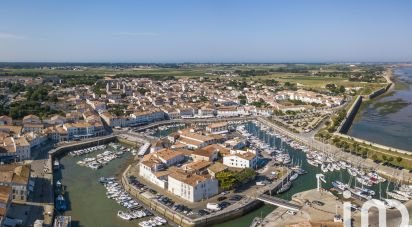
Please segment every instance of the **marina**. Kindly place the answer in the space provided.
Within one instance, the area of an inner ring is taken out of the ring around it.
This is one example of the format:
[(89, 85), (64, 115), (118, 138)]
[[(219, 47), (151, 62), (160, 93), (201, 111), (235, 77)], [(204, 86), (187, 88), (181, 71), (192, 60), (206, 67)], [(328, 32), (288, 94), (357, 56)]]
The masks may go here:
[[(122, 194), (123, 197), (119, 197), (119, 204), (112, 194), (112, 199), (108, 199), (108, 191), (104, 185), (102, 185), (101, 180), (107, 180), (105, 184), (108, 188), (108, 183), (112, 182), (112, 193), (117, 189), (121, 193), (121, 188), (114, 186), (114, 182), (117, 181), (117, 174), (121, 174), (124, 169), (126, 164), (132, 160), (132, 156), (131, 152), (125, 152), (122, 156), (110, 162), (102, 168), (94, 170), (80, 166), (76, 163), (83, 158), (82, 156), (74, 157), (67, 155), (63, 157), (59, 160), (60, 164), (60, 169), (54, 172), (55, 185), (62, 185), (64, 189), (63, 193), (66, 205), (66, 209), (58, 212), (59, 215), (71, 216), (71, 226), (121, 226), (130, 227), (138, 226), (147, 227), (156, 225), (162, 223), (163, 226), (167, 225), (154, 216), (149, 216), (151, 213), (135, 201), (136, 207), (129, 205), (125, 207), (125, 202), (126, 194)], [(133, 210), (137, 218), (130, 220), (125, 220), (118, 216), (119, 211), (127, 213)], [(119, 144), (115, 144), (119, 151), (123, 146)], [(143, 218), (143, 210), (147, 216)], [(108, 145), (107, 149), (110, 149)], [(131, 204), (131, 200), (128, 204)]]
[[(341, 160), (336, 160), (332, 157), (326, 156), (327, 148), (323, 151), (316, 151), (298, 144), (283, 136), (271, 131), (266, 127), (255, 122), (250, 122), (245, 125), (246, 136), (250, 136), (256, 142), (261, 141), (259, 146), (271, 152), (275, 151), (274, 159), (281, 149), (290, 156), (294, 163), (300, 163), (300, 168), (305, 170), (306, 174), (300, 175), (295, 181), (300, 182), (295, 184), (292, 182), (292, 186), (287, 190), (275, 196), (287, 200), (291, 200), (293, 195), (300, 192), (310, 190), (316, 188), (316, 174), (323, 173), (325, 176), (326, 183), (321, 184), (323, 188), (332, 190), (336, 196), (341, 197), (343, 192), (338, 190), (338, 187), (334, 187), (333, 182), (338, 181), (350, 186), (356, 194), (353, 193), (355, 197), (364, 200), (369, 198), (363, 194), (368, 191), (371, 197), (377, 199), (384, 201), (391, 198), (392, 193), (399, 183), (395, 182), (386, 181), (378, 175), (372, 170), (362, 168), (360, 162), (358, 166), (353, 166), (346, 162)], [(272, 205), (264, 204), (262, 207), (238, 219), (232, 220), (214, 226), (249, 226), (255, 217), (266, 216), (277, 207)], [(371, 182), (371, 186), (366, 186), (360, 183), (356, 176), (360, 177)], [(406, 185), (402, 186), (404, 190), (410, 187)], [(322, 171), (322, 163), (327, 170)], [(296, 165), (289, 164), (292, 167)], [(356, 195), (363, 195), (361, 197)]]
[[(111, 142), (108, 146), (104, 145), (88, 148), (81, 150), (74, 151), (70, 153), (73, 157), (77, 157), (85, 155), (87, 157), (83, 159), (76, 162), (78, 165), (87, 167), (96, 170), (101, 168), (109, 163), (115, 159), (119, 158), (126, 152), (131, 152), (134, 157), (137, 153), (137, 150), (129, 148), (112, 143)], [(95, 156), (89, 156), (90, 152), (99, 151), (101, 152)]]
[[(402, 201), (402, 196), (410, 195), (412, 189), (407, 185), (402, 185), (398, 182), (387, 181), (372, 170), (361, 167), (361, 162), (357, 167), (342, 160), (335, 160), (334, 157), (329, 157), (325, 151), (319, 151), (304, 146), (270, 130), (257, 122), (251, 121), (237, 127), (237, 131), (247, 137), (251, 148), (257, 150), (263, 165), (272, 165), (287, 166), (293, 173), (272, 196), (289, 201), (294, 194), (303, 191), (316, 188), (315, 174), (321, 173), (325, 174), (326, 183), (321, 186), (330, 190), (337, 196), (341, 196), (343, 190), (347, 188), (352, 191), (355, 199), (368, 199), (372, 198), (385, 200), (389, 198), (397, 198)], [(106, 198), (103, 203), (110, 202), (110, 211), (105, 207), (105, 213), (110, 212), (109, 216), (114, 217), (116, 223), (123, 222), (120, 226), (127, 226), (131, 224), (142, 226), (153, 226), (163, 224), (159, 218), (154, 217), (138, 202), (124, 192), (114, 177), (106, 177), (114, 175), (113, 169), (118, 169), (117, 173), (121, 172), (122, 167), (131, 157), (132, 149), (117, 145), (110, 144), (96, 152), (72, 157), (69, 155), (62, 158), (59, 162), (62, 175), (61, 181), (65, 186), (65, 198), (67, 202), (67, 211), (61, 213), (72, 216), (73, 222), (86, 222), (91, 219), (72, 209), (73, 204), (80, 203), (84, 195), (77, 191), (78, 197), (73, 200), (73, 194), (71, 190), (74, 186), (67, 183), (68, 177), (63, 177), (68, 174), (75, 179), (80, 176), (71, 176), (73, 169), (81, 176), (86, 172), (94, 176), (95, 181), (93, 184), (100, 193), (100, 199), (97, 203), (102, 203), (102, 198)], [(104, 169), (90, 170), (80, 167), (77, 163), (91, 155), (104, 153), (108, 148), (116, 152), (125, 150), (124, 155), (106, 164)], [(265, 216), (277, 207), (265, 203), (263, 206), (239, 218), (222, 223), (213, 226), (248, 226), (256, 216)], [(64, 170), (70, 165), (70, 174)], [(103, 224), (101, 226), (111, 226)], [(266, 169), (263, 167), (260, 171)], [(103, 208), (95, 208), (98, 210)]]

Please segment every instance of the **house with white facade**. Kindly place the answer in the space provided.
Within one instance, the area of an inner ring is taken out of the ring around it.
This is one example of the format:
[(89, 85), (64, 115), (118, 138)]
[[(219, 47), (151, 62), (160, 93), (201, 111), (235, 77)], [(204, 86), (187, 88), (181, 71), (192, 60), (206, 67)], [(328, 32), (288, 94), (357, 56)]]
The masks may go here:
[(218, 181), (210, 175), (201, 175), (190, 173), (186, 173), (182, 171), (178, 171), (171, 173), (168, 177), (168, 191), (173, 194), (187, 201), (192, 202), (197, 202), (202, 200), (207, 199), (217, 194), (218, 194)]
[(231, 154), (223, 157), (223, 164), (229, 167), (242, 168), (255, 168), (257, 164), (257, 156), (254, 154), (250, 152), (232, 151), (231, 150)]

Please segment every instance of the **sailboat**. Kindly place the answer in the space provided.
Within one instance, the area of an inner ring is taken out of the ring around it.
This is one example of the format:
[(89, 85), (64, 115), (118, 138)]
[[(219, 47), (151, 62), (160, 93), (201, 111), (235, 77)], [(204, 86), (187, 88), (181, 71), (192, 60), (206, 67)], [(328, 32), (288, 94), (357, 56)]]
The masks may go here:
[(292, 185), (292, 181), (290, 181), (289, 180), (284, 184), (282, 180), (282, 186), (278, 191), (277, 189), (277, 194), (280, 194), (290, 189)]
[(291, 176), (290, 176), (289, 180), (292, 181), (297, 179), (299, 175), (298, 173), (295, 173)]

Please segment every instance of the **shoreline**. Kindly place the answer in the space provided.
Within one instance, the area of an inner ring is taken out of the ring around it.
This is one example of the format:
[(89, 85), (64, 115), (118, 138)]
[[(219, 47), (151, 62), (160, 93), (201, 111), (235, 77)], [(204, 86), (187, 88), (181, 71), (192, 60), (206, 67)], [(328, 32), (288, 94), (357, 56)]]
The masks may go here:
[[(108, 139), (107, 137), (113, 137), (118, 140), (121, 139), (128, 139), (120, 136), (124, 133), (120, 133), (120, 134), (99, 138), (92, 139), (91, 141), (84, 141), (79, 144), (79, 143), (72, 144), (66, 145), (68, 147), (60, 147), (52, 150), (60, 152), (50, 152), (49, 161), (51, 165), (53, 159), (55, 155), (63, 155), (69, 149), (80, 145), (86, 145), (83, 143), (100, 143), (94, 140)], [(275, 126), (267, 121), (267, 120), (260, 117), (255, 117), (255, 119), (280, 132), (284, 135), (297, 141), (303, 142), (303, 144), (306, 144), (312, 147), (315, 147), (313, 142), (308, 141), (304, 140), (297, 135), (279, 126)], [(251, 211), (255, 210), (254, 206), (258, 205), (254, 203), (249, 204), (245, 210), (237, 210), (236, 214), (233, 214), (232, 218), (238, 217), (242, 216)], [(347, 154), (341, 151), (340, 152), (341, 156), (344, 160), (348, 160)], [(179, 216), (174, 213), (171, 217), (173, 220)], [(183, 220), (187, 220), (182, 217), (178, 220), (181, 224)], [(210, 223), (200, 223), (201, 225), (205, 224), (209, 224), (214, 223), (209, 219)], [(230, 122), (231, 119), (223, 119)], [(229, 218), (224, 216), (225, 217), (219, 217), (224, 219)], [(160, 213), (165, 212), (163, 208)], [(224, 120), (222, 119), (215, 119), (220, 121)], [(150, 207), (155, 209), (159, 206), (154, 207)], [(136, 143), (136, 140), (131, 142)], [(394, 176), (395, 178), (400, 177), (398, 176)], [(127, 172), (127, 168), (126, 170), (122, 172)], [(190, 221), (188, 225), (192, 224)], [(135, 194), (139, 196), (141, 194)], [(150, 205), (154, 205), (151, 202)], [(390, 174), (388, 173), (383, 175)], [(351, 157), (353, 156), (349, 156), (349, 158)], [(114, 138), (109, 138), (112, 139)]]
[[(353, 105), (348, 111), (347, 116), (351, 115), (352, 117), (348, 126), (347, 125), (347, 130), (343, 131), (339, 131), (335, 134), (339, 136), (354, 140), (361, 143), (370, 144), (376, 147), (381, 149), (393, 151), (403, 154), (411, 154), (412, 150), (406, 150), (388, 145), (378, 143), (365, 139), (354, 136), (349, 135), (348, 133), (352, 127), (353, 123), (358, 120), (360, 120), (362, 111), (370, 102), (372, 100), (392, 95), (395, 91), (396, 85), (396, 81), (394, 71), (395, 68), (388, 68), (386, 72), (385, 72), (383, 76), (388, 83), (384, 93), (379, 94), (372, 98), (366, 99), (361, 96), (360, 104), (357, 108)], [(342, 121), (341, 125), (347, 124), (348, 117)]]

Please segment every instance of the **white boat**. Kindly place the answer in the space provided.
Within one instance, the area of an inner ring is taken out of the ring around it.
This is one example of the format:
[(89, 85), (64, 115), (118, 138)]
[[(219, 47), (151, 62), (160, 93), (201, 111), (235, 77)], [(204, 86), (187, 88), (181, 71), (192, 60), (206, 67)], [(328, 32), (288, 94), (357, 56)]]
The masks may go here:
[(55, 169), (59, 169), (60, 168), (60, 164), (58, 160), (56, 159), (53, 164), (53, 168)]
[(397, 200), (402, 201), (407, 201), (410, 200), (406, 197), (394, 192), (386, 192), (387, 195)]
[(394, 190), (393, 192), (394, 192), (405, 197), (409, 199), (411, 198), (411, 194), (407, 192), (398, 190)]
[(329, 170), (325, 164), (322, 164), (321, 167), (321, 171), (325, 173), (329, 171)]
[(318, 167), (319, 164), (316, 162), (310, 159), (307, 159), (308, 164), (312, 165), (313, 166)]
[(373, 185), (369, 180), (362, 177), (358, 177), (360, 176), (356, 177), (356, 181), (360, 183), (365, 186), (368, 186), (369, 187)]
[(348, 173), (352, 176), (357, 176), (357, 172), (355, 171), (351, 168), (347, 168)]
[(131, 220), (131, 216), (127, 213), (119, 210), (117, 214), (117, 216), (124, 220)]
[(291, 176), (290, 176), (289, 180), (292, 181), (297, 179), (299, 175), (298, 173), (295, 173)]

